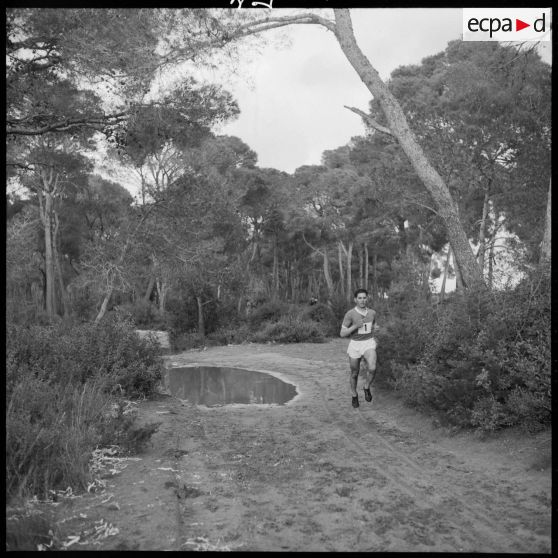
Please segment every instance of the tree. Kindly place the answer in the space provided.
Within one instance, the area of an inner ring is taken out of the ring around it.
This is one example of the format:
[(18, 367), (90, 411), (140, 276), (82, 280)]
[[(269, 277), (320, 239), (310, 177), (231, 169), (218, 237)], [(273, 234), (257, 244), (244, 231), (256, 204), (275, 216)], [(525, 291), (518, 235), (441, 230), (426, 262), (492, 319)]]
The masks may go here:
[[(529, 239), (529, 233), (537, 230), (544, 204), (549, 166), (550, 145), (549, 141), (550, 67), (542, 62), (536, 53), (494, 43), (473, 44), (453, 40), (442, 53), (424, 59), (420, 65), (398, 68), (392, 74), (389, 86), (406, 112), (429, 156), (439, 162), (439, 169), (459, 205), (463, 224), (469, 237), (478, 242), (478, 260), (483, 270), (486, 248), (492, 245), (497, 225), (503, 225), (533, 245), (539, 242), (541, 236), (535, 232), (536, 242)], [(518, 200), (528, 192), (529, 204)]]
[(225, 24), (213, 23), (218, 37), (211, 40), (212, 44), (220, 44), (276, 28), (294, 24), (318, 24), (333, 32), (344, 54), (381, 107), (387, 126), (380, 125), (373, 117), (355, 109), (373, 129), (393, 135), (399, 143), (434, 202), (438, 213), (445, 223), (453, 250), (465, 284), (470, 288), (484, 288), (483, 277), (461, 222), (458, 209), (445, 182), (426, 156), (409, 125), (406, 117), (400, 105), (371, 63), (364, 55), (356, 42), (348, 9), (334, 9), (335, 22), (328, 20), (316, 14), (305, 14), (289, 16), (247, 17), (244, 23), (231, 24), (230, 20)]
[(60, 206), (62, 197), (66, 194), (68, 189), (77, 187), (84, 180), (84, 176), (90, 166), (90, 162), (82, 155), (74, 151), (78, 146), (69, 142), (62, 143), (55, 141), (52, 137), (44, 136), (37, 141), (33, 149), (28, 153), (24, 154), (24, 158), (27, 162), (22, 177), (23, 184), (36, 195), (44, 237), (45, 303), (47, 315), (51, 320), (58, 312), (56, 292), (56, 283), (58, 279), (59, 291), (65, 315), (69, 313), (69, 308), (61, 271), (59, 253)]

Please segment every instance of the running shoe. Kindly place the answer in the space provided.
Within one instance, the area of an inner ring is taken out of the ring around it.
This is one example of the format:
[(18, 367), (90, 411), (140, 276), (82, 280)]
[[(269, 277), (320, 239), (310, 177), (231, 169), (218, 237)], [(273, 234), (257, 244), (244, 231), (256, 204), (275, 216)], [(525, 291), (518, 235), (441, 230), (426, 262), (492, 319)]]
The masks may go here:
[(365, 399), (367, 402), (371, 402), (372, 400), (372, 396), (371, 392), (369, 388), (362, 388), (364, 389), (364, 393)]
[(358, 396), (352, 396), (352, 405), (354, 408), (358, 408), (359, 406), (359, 401)]

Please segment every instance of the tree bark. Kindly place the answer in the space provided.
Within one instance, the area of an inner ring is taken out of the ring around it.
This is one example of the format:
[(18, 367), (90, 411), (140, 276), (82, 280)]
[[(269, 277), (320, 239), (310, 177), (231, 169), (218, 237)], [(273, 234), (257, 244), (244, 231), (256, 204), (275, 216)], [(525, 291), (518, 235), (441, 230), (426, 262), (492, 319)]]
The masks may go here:
[(200, 296), (196, 296), (197, 305), (198, 309), (198, 331), (202, 338), (205, 338), (205, 324), (203, 310), (203, 305), (202, 300)]
[(346, 254), (347, 258), (347, 300), (349, 304), (351, 303), (353, 298), (352, 293), (352, 258), (353, 242), (349, 241), (347, 250)]
[(486, 245), (486, 236), (487, 224), (489, 208), (489, 192), (486, 188), (483, 203), (482, 217), (479, 229), (479, 248), (477, 256), (478, 263), (481, 270), (484, 274), (485, 257)]
[(363, 287), (368, 290), (369, 286), (369, 254), (367, 242), (365, 242), (364, 245), (364, 278)]
[(391, 131), (398, 141), (416, 172), (435, 202), (439, 214), (444, 221), (448, 231), (448, 235), (456, 258), (456, 266), (461, 272), (465, 285), (469, 288), (482, 288), (484, 284), (482, 274), (461, 223), (457, 207), (446, 184), (427, 158), (410, 128), (400, 105), (369, 61), (362, 52), (356, 42), (348, 9), (335, 9), (335, 34), (343, 52), (363, 82), (378, 101), (385, 115)]
[(546, 264), (550, 263), (551, 255), (551, 180), (550, 178), (548, 192), (546, 214), (545, 222), (544, 233), (543, 239), (541, 244), (540, 263), (542, 264)]
[(449, 265), (451, 257), (452, 250), (451, 249), (451, 245), (449, 245), (448, 248), (448, 252), (444, 268), (443, 277), (440, 293), (440, 301), (443, 301), (445, 297), (445, 290), (447, 277), (449, 270)]
[(63, 312), (65, 319), (71, 315), (71, 307), (68, 298), (68, 294), (65, 286), (63, 280), (58, 247), (58, 242), (59, 220), (57, 213), (54, 210), (54, 215), (55, 225), (53, 239), (53, 258), (55, 265), (56, 276), (57, 276), (60, 293), (60, 298), (62, 302)]
[(340, 280), (341, 293), (344, 298), (346, 295), (345, 283), (344, 268), (343, 270), (342, 252), (343, 248), (340, 240), (338, 243), (338, 261)]
[(374, 295), (373, 297), (375, 301), (379, 296), (378, 284), (377, 275), (377, 254), (378, 253), (374, 252), (373, 259), (373, 288)]
[(45, 239), (45, 303), (47, 315), (49, 319), (53, 319), (57, 311), (55, 289), (55, 266), (53, 250), (53, 226), (54, 198), (57, 193), (57, 181), (52, 168), (41, 171), (41, 176), (42, 188), (37, 192), (39, 200), (41, 221), (43, 225)]
[(323, 247), (323, 271), (328, 293), (328, 299), (332, 298), (334, 291), (333, 281), (331, 275), (328, 252), (326, 243)]
[(153, 289), (154, 288), (156, 279), (154, 274), (150, 274), (149, 282), (147, 288), (143, 297), (143, 302), (145, 303), (149, 303)]
[(494, 248), (495, 240), (494, 237), (491, 241), (489, 248), (488, 273), (487, 280), (488, 288), (491, 290), (493, 286), (494, 268)]

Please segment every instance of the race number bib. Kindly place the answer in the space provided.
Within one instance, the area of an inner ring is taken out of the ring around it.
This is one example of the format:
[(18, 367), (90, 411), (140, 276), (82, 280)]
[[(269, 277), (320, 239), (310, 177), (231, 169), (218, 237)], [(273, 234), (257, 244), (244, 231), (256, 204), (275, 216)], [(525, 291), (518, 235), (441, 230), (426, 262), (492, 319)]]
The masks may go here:
[(372, 322), (365, 322), (357, 331), (358, 334), (367, 334), (371, 332), (372, 330)]

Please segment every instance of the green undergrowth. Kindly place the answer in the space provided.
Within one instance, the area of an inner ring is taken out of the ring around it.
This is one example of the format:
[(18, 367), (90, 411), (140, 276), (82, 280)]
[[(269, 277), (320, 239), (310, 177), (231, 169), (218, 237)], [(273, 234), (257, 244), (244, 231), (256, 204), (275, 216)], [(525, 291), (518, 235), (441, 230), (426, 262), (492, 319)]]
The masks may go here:
[(162, 363), (157, 347), (148, 340), (141, 340), (134, 332), (133, 325), (120, 317), (115, 316), (101, 324), (58, 324), (51, 326), (28, 326), (7, 324), (6, 380), (6, 489), (8, 499), (46, 498), (51, 490), (63, 489), (84, 490), (90, 480), (89, 459), (96, 446), (119, 443), (123, 451), (132, 452), (141, 448), (155, 430), (152, 425), (138, 426), (135, 413), (130, 412), (129, 403), (151, 395), (162, 374)]
[(453, 295), (446, 303), (435, 305), (409, 292), (404, 313), (393, 312), (380, 339), (379, 359), (382, 364), (381, 381), (401, 394), (407, 403), (415, 407), (435, 412), (443, 423), (490, 433), (514, 425), (532, 433), (546, 428), (551, 422), (550, 278), (540, 274), (529, 277), (512, 290), (483, 294)]

